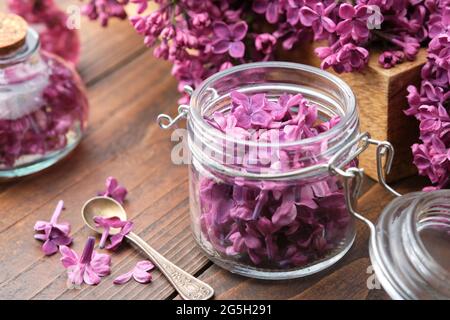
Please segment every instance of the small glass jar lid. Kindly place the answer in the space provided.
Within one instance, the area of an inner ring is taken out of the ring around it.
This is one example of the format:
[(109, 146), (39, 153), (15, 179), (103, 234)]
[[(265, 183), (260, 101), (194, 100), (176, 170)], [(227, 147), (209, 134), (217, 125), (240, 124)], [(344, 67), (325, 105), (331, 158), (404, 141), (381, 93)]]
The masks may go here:
[(388, 294), (394, 299), (450, 299), (450, 189), (430, 192), (418, 192), (406, 194), (395, 199), (384, 209), (379, 218), (377, 225), (373, 228), (370, 243), (370, 257), (377, 277)]

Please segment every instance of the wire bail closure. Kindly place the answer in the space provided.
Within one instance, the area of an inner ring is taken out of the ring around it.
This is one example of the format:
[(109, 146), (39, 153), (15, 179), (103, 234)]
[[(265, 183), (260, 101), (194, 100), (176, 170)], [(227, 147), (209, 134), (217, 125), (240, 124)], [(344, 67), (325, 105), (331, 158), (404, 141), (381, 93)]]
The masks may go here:
[[(346, 203), (347, 207), (351, 214), (368, 225), (370, 229), (372, 238), (375, 234), (375, 226), (372, 221), (366, 218), (354, 208), (354, 204), (360, 195), (362, 189), (364, 177), (364, 168), (351, 167), (344, 169), (334, 166), (334, 161), (338, 158), (338, 154), (329, 161), (329, 171), (334, 174), (341, 176), (344, 180), (344, 188)], [(370, 135), (366, 132), (358, 136), (355, 142), (362, 142), (362, 145), (358, 147), (356, 151), (347, 158), (355, 158), (364, 151), (371, 145), (376, 146), (376, 151), (377, 173), (378, 179), (381, 185), (394, 196), (399, 197), (402, 195), (401, 194), (388, 185), (385, 176), (391, 171), (394, 154), (394, 149), (391, 143), (370, 138)], [(385, 164), (383, 166), (383, 159), (386, 158)], [(354, 182), (353, 191), (352, 190), (352, 185)]]
[[(174, 118), (166, 114), (161, 114), (157, 117), (157, 121), (160, 128), (166, 130), (170, 128), (177, 123), (180, 119), (184, 118), (186, 119), (188, 115), (189, 111), (189, 105), (180, 105), (178, 108), (178, 115)], [(185, 93), (189, 95), (190, 96), (193, 94), (194, 90), (191, 86), (185, 85), (184, 88)]]

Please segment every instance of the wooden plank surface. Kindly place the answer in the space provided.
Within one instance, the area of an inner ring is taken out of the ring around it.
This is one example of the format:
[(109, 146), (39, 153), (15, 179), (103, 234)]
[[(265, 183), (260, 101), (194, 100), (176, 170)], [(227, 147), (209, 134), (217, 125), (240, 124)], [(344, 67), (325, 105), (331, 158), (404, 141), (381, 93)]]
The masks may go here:
[[(195, 245), (189, 229), (187, 171), (185, 167), (173, 165), (170, 159), (170, 132), (160, 130), (155, 121), (160, 112), (174, 113), (176, 109), (176, 83), (170, 75), (170, 64), (154, 59), (149, 51), (141, 44), (142, 40), (126, 23), (117, 22), (103, 30), (96, 24), (83, 20), (81, 32), (83, 53), (79, 69), (87, 84), (91, 107), (90, 126), (82, 143), (71, 156), (60, 163), (36, 175), (0, 185), (0, 299), (172, 299), (178, 297), (166, 279), (156, 270), (152, 284), (142, 285), (132, 282), (122, 286), (111, 284), (114, 277), (130, 269), (143, 256), (127, 244), (113, 255), (112, 275), (96, 287), (84, 286), (79, 290), (67, 289), (65, 271), (60, 264), (58, 255), (44, 257), (40, 249), (41, 244), (33, 239), (33, 226), (36, 220), (49, 218), (57, 201), (62, 198), (67, 205), (62, 217), (72, 224), (74, 240), (73, 250), (81, 251), (87, 236), (94, 234), (83, 225), (80, 216), (80, 208), (85, 201), (102, 189), (105, 178), (110, 175), (116, 176), (129, 190), (129, 198), (125, 205), (137, 233), (179, 266), (209, 282), (216, 290), (218, 299), (300, 299), (327, 298), (386, 299), (383, 290), (366, 290), (368, 260), (367, 247), (368, 229), (358, 223), (358, 235), (355, 245), (344, 259), (331, 269), (310, 277), (293, 281), (268, 282), (248, 279), (228, 273), (210, 263)], [(391, 198), (370, 180), (361, 201), (361, 210), (373, 219)], [(414, 180), (401, 182), (400, 187), (404, 189), (420, 189)], [(77, 2), (76, 0), (57, 1), (64, 5)]]

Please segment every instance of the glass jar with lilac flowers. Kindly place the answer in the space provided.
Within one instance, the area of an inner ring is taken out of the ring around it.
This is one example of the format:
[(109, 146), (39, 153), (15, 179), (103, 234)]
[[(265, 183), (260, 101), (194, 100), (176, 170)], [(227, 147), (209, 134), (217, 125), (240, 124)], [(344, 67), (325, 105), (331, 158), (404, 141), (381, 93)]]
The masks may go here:
[(0, 31), (8, 41), (1, 42), (0, 55), (0, 179), (7, 179), (27, 175), (45, 169), (67, 155), (79, 142), (87, 125), (88, 105), (84, 87), (76, 71), (62, 59), (56, 56), (39, 50), (39, 37), (37, 32), (27, 26), (25, 22), (19, 16), (1, 14), (2, 25)]
[[(180, 116), (188, 117), (188, 144), (190, 156), (190, 211), (194, 236), (197, 242), (211, 260), (230, 271), (252, 277), (266, 279), (285, 279), (305, 276), (329, 267), (343, 257), (350, 248), (355, 237), (354, 220), (348, 207), (354, 204), (360, 185), (355, 178), (358, 164), (357, 157), (372, 141), (367, 133), (359, 133), (359, 121), (355, 98), (350, 88), (338, 78), (322, 70), (304, 65), (281, 62), (264, 62), (241, 65), (218, 73), (207, 79), (192, 93), (190, 105), (179, 107)], [(160, 124), (166, 128), (177, 120), (161, 114)], [(165, 125), (162, 120), (172, 120)]]

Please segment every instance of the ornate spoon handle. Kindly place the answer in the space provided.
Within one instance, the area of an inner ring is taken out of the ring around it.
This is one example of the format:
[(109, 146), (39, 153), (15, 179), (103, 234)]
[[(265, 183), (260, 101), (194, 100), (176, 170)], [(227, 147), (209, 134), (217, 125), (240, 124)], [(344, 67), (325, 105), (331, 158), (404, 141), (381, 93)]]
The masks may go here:
[(188, 300), (205, 300), (209, 299), (214, 295), (214, 291), (212, 287), (181, 269), (164, 257), (144, 241), (144, 240), (134, 233), (130, 232), (126, 237), (132, 242), (146, 253), (150, 259), (167, 278), (183, 299)]

